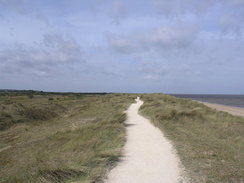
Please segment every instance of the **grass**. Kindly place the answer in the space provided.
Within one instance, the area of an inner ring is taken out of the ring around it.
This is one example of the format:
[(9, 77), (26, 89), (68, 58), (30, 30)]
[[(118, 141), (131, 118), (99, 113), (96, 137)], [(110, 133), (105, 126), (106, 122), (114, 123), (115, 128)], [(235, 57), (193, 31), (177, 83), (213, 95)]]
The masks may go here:
[(190, 182), (205, 183), (239, 183), (244, 182), (244, 118), (231, 115), (227, 113), (214, 110), (207, 107), (202, 104), (186, 99), (179, 99), (171, 96), (160, 94), (142, 95), (142, 100), (146, 103), (140, 108), (140, 113), (151, 120), (153, 124), (161, 129), (165, 133), (166, 137), (172, 141), (185, 168)]
[(72, 182), (98, 182), (102, 180), (107, 171), (113, 167), (121, 155), (121, 150), (125, 142), (125, 128), (123, 123), (126, 117), (123, 112), (133, 101), (133, 95), (122, 94), (90, 95), (79, 95), (73, 94), (65, 95), (59, 95), (51, 94), (41, 95), (35, 94), (31, 97), (24, 95), (2, 95), (0, 98), (0, 120), (1, 129), (0, 136), (0, 183), (7, 183), (11, 182), (22, 183), (35, 182), (39, 183)]
[[(133, 101), (137, 94), (96, 94), (50, 93), (30, 91), (12, 91), (10, 92), (0, 92), (0, 183), (57, 183), (61, 182), (72, 183), (82, 182), (86, 183), (101, 182), (106, 174), (118, 161), (121, 154), (121, 150), (125, 142), (125, 130), (124, 121), (126, 117), (124, 112)], [(160, 94), (141, 94), (142, 100), (146, 103), (140, 108), (140, 113), (151, 120), (153, 124), (161, 129), (167, 138), (173, 142), (190, 182), (199, 183), (244, 183), (244, 118), (233, 116), (227, 113), (214, 110), (207, 107), (202, 104), (186, 99), (179, 99), (171, 96)]]

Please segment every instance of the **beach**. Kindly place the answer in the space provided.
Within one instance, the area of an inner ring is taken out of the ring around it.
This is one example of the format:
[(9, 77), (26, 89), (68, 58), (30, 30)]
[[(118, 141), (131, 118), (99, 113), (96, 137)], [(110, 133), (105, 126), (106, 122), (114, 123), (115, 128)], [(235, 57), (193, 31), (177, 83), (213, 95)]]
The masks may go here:
[(244, 108), (235, 107), (224, 105), (217, 104), (204, 102), (200, 102), (207, 106), (214, 109), (225, 112), (227, 112), (233, 115), (243, 116), (244, 118)]

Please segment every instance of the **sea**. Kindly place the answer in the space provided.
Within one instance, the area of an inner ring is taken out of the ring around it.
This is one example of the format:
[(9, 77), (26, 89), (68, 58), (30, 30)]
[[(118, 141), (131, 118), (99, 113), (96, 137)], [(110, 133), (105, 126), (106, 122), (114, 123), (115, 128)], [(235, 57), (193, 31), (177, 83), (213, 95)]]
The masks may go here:
[(244, 95), (232, 95), (214, 94), (169, 94), (171, 95), (180, 98), (191, 98), (189, 99), (205, 102), (218, 104), (231, 106), (236, 107), (244, 108)]

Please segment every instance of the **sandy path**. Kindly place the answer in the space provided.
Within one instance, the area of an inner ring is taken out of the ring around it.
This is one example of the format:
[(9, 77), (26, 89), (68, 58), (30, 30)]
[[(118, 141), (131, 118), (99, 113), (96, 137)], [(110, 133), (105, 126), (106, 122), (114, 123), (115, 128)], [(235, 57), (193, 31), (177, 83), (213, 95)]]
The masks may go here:
[(181, 173), (179, 166), (179, 160), (173, 151), (173, 148), (169, 141), (165, 139), (161, 131), (150, 123), (151, 122), (138, 114), (138, 110), (143, 103), (138, 97), (136, 103), (131, 105), (127, 111), (127, 118), (126, 124), (128, 125), (127, 130), (127, 141), (124, 148), (124, 157), (120, 163), (110, 172), (106, 181), (104, 182), (111, 183), (175, 183), (184, 182), (180, 175)]
[(227, 112), (233, 115), (243, 116), (244, 118), (244, 108), (241, 108), (229, 106), (217, 104), (210, 103), (204, 102), (202, 102), (202, 103), (211, 108), (221, 111)]

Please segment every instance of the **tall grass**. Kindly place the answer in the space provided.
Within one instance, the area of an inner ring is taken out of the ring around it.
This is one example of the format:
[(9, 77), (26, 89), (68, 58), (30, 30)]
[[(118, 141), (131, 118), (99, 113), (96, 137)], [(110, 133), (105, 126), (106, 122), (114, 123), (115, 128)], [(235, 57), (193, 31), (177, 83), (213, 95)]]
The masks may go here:
[(203, 183), (207, 182), (218, 183), (239, 183), (244, 182), (244, 118), (233, 116), (227, 113), (213, 110), (199, 103), (186, 99), (179, 99), (171, 96), (160, 94), (152, 94), (148, 95), (142, 95), (142, 98), (145, 102), (140, 111), (143, 115), (151, 119), (154, 125), (160, 128), (173, 143), (186, 170), (191, 182)]
[[(19, 95), (13, 93), (9, 95), (0, 95), (0, 123), (2, 129), (0, 133), (0, 183), (29, 183), (88, 182), (100, 182), (106, 174), (116, 163), (121, 155), (121, 150), (125, 142), (125, 131), (124, 122), (126, 115), (122, 112), (127, 109), (137, 95), (129, 94), (111, 94), (95, 95), (88, 94), (84, 95), (66, 94), (59, 95), (42, 93), (41, 95), (33, 93), (33, 98), (23, 94)], [(140, 94), (144, 103), (139, 112), (149, 118), (153, 124), (163, 130), (167, 138), (172, 141), (187, 172), (190, 182), (209, 183), (225, 183), (234, 182), (239, 183), (243, 182), (244, 168), (244, 118), (233, 116), (226, 113), (213, 110), (199, 103), (185, 99), (178, 99), (171, 96), (160, 94)]]
[(13, 182), (24, 183), (31, 183), (35, 182), (39, 183), (80, 182), (98, 182), (103, 179), (107, 171), (113, 167), (121, 155), (121, 150), (125, 141), (125, 130), (124, 126), (125, 114), (123, 113), (126, 109), (133, 101), (133, 95), (119, 94), (109, 94), (107, 95), (65, 96), (59, 96), (59, 100), (53, 99), (51, 104), (49, 98), (54, 96), (37, 97), (29, 98), (14, 97), (9, 99), (14, 103), (19, 103), (23, 105), (20, 110), (22, 113), (18, 117), (15, 107), (2, 104), (6, 109), (5, 111), (11, 114), (16, 118), (27, 119), (20, 123), (12, 125), (9, 129), (0, 132), (0, 161), (0, 183), (7, 183)]

